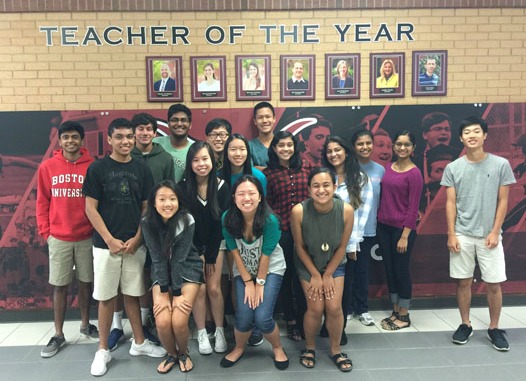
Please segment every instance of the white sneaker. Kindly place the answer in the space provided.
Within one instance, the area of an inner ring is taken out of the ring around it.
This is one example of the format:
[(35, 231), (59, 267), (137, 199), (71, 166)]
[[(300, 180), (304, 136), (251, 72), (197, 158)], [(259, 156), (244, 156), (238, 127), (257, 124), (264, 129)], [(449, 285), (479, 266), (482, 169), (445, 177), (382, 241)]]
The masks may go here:
[(213, 353), (213, 350), (205, 328), (201, 330), (198, 330), (198, 339), (197, 337), (198, 345), (198, 350), (200, 354), (204, 355), (208, 355)]
[(371, 326), (375, 324), (375, 322), (372, 316), (367, 312), (364, 312), (366, 313), (362, 313), (359, 317), (359, 321), (364, 325), (367, 326)]
[(133, 338), (129, 353), (130, 355), (135, 356), (141, 356), (141, 355), (158, 358), (164, 357), (166, 354), (166, 350), (160, 346), (156, 346), (146, 339), (144, 341), (141, 345), (137, 344)]
[(103, 376), (107, 372), (107, 368), (106, 364), (110, 362), (112, 358), (109, 351), (104, 349), (99, 349), (96, 353), (93, 361), (91, 365), (91, 375), (96, 376)]
[(223, 353), (227, 351), (228, 347), (227, 348), (227, 343), (224, 332), (224, 328), (222, 327), (217, 327), (215, 333), (215, 342), (214, 351), (217, 353)]

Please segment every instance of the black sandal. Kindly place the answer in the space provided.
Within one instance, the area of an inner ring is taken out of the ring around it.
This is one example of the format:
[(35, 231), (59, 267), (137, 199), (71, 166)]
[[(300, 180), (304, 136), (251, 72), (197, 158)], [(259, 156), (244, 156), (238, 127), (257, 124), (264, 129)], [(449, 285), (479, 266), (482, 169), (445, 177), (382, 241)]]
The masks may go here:
[[(352, 370), (353, 366), (352, 360), (348, 358), (347, 354), (345, 353), (340, 353), (330, 356), (329, 356), (333, 362), (341, 372), (349, 372)], [(345, 367), (345, 365), (350, 365), (349, 367)]]
[(385, 330), (391, 331), (395, 331), (410, 327), (411, 325), (411, 321), (409, 317), (409, 313), (405, 315), (402, 315), (398, 314), (397, 320), (401, 321), (399, 322), (407, 323), (407, 325), (401, 326), (400, 326), (395, 323), (396, 319), (395, 321), (390, 320), (384, 324), (382, 324), (382, 328)]
[[(389, 324), (388, 321), (392, 321), (391, 322), (399, 318), (399, 313), (393, 310), (390, 316), (385, 318), (381, 320), (381, 324), (386, 323), (384, 324)], [(393, 318), (394, 316), (394, 320)]]
[(315, 357), (315, 350), (307, 349), (305, 349), (301, 351), (300, 359), (299, 357), (300, 364), (306, 368), (311, 369), (315, 367), (316, 360)]
[(167, 354), (164, 360), (159, 366), (163, 365), (162, 366), (164, 370), (160, 371), (158, 366), (157, 371), (160, 374), (166, 374), (170, 372), (173, 368), (175, 365), (176, 359), (173, 355)]
[[(183, 373), (187, 373), (193, 370), (194, 366), (193, 362), (188, 354), (182, 354), (178, 356), (179, 367), (181, 372)], [(188, 370), (187, 363), (188, 359), (192, 363), (192, 367), (189, 369)]]
[(290, 340), (297, 341), (301, 341), (302, 339), (301, 331), (296, 323), (292, 324), (287, 324), (287, 336)]

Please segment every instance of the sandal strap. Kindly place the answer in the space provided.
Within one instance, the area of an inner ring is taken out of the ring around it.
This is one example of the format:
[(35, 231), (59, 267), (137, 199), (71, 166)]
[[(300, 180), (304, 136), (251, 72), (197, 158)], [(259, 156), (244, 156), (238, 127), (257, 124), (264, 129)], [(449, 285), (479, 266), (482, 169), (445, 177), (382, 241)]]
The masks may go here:
[(305, 349), (301, 351), (301, 353), (302, 355), (307, 354), (311, 354), (315, 356), (315, 350), (309, 349)]
[(401, 315), (399, 314), (397, 318), (399, 320), (406, 323), (410, 323), (410, 320), (409, 313), (405, 315)]
[(382, 325), (382, 328), (389, 331), (394, 331), (399, 330), (402, 328), (397, 325), (391, 320), (387, 320), (389, 321), (385, 321), (385, 325), (386, 326)]

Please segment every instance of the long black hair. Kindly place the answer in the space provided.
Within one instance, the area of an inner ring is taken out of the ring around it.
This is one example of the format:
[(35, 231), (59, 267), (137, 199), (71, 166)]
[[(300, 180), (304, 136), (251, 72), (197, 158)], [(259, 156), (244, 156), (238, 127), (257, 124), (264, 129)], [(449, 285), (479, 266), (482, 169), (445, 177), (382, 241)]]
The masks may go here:
[[(152, 237), (160, 237), (161, 241), (160, 243), (162, 256), (170, 257), (170, 248), (175, 238), (175, 234), (176, 228), (180, 220), (188, 213), (183, 203), (182, 190), (171, 180), (163, 180), (160, 183), (153, 187), (148, 198), (147, 205), (147, 209), (143, 221), (142, 228), (148, 230), (149, 235)], [(157, 193), (163, 187), (168, 188), (174, 192), (178, 200), (178, 211), (165, 223), (157, 211), (155, 207), (155, 201)], [(160, 232), (164, 231), (166, 232), (163, 239), (160, 236)], [(185, 221), (185, 228), (187, 224), (187, 221)]]
[(275, 149), (279, 141), (287, 138), (291, 138), (293, 142), (294, 146), (294, 153), (289, 161), (289, 168), (297, 172), (302, 168), (302, 162), (300, 154), (299, 143), (298, 138), (288, 131), (281, 130), (275, 134), (268, 149), (268, 155), (269, 159), (268, 164), (268, 168), (273, 169), (278, 169), (280, 165), (279, 159), (274, 149)]
[(367, 175), (360, 170), (360, 166), (357, 155), (352, 147), (342, 138), (338, 136), (329, 136), (325, 141), (322, 154), (322, 164), (336, 172), (335, 168), (329, 161), (327, 157), (328, 143), (335, 143), (339, 145), (344, 149), (345, 153), (344, 172), (345, 170), (345, 182), (348, 191), (350, 203), (353, 208), (356, 209), (363, 203), (360, 195), (362, 188), (367, 182)]
[(243, 174), (248, 174), (252, 175), (251, 156), (250, 147), (247, 139), (242, 135), (238, 133), (233, 133), (226, 141), (223, 153), (223, 166), (221, 176), (232, 188), (231, 178), (232, 174), (232, 169), (230, 160), (228, 158), (228, 153), (229, 147), (231, 143), (234, 139), (238, 139), (243, 141), (246, 147), (247, 157), (243, 165)]
[(265, 199), (262, 185), (258, 179), (252, 175), (244, 175), (235, 181), (231, 193), (233, 199), (230, 206), (225, 215), (224, 222), (225, 227), (230, 234), (235, 238), (242, 238), (244, 230), (244, 219), (242, 213), (235, 204), (235, 194), (238, 186), (244, 182), (250, 182), (255, 185), (260, 196), (261, 200), (257, 207), (252, 227), (252, 231), (255, 237), (261, 236), (268, 217), (272, 212)]
[(221, 212), (218, 200), (218, 185), (216, 164), (213, 151), (207, 142), (198, 141), (191, 145), (187, 153), (184, 176), (185, 180), (178, 184), (182, 187), (185, 194), (185, 201), (191, 213), (195, 215), (199, 207), (199, 202), (197, 198), (198, 192), (198, 186), (195, 172), (192, 169), (192, 162), (197, 153), (202, 149), (206, 149), (210, 157), (212, 168), (208, 176), (206, 197), (207, 205), (209, 205), (212, 217), (216, 221), (220, 220)]

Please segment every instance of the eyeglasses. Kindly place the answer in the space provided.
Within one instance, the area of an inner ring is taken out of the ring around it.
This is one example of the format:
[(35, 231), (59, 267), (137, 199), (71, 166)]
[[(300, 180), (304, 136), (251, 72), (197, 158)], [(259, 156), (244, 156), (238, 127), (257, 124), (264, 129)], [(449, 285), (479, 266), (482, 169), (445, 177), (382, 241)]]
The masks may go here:
[(410, 148), (413, 146), (413, 143), (409, 142), (397, 142), (394, 144), (396, 148), (403, 148), (401, 147)]
[(169, 120), (170, 123), (172, 123), (176, 124), (180, 122), (182, 124), (187, 124), (191, 121), (187, 118), (178, 118), (174, 117)]
[(218, 137), (224, 140), (225, 139), (229, 137), (229, 134), (225, 132), (222, 132), (218, 133), (212, 132), (207, 135), (210, 139), (214, 140), (218, 138)]

